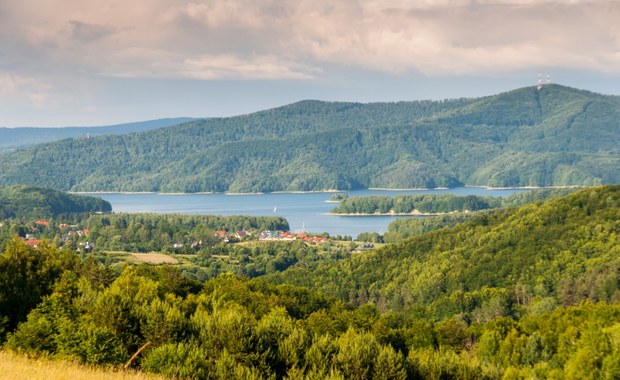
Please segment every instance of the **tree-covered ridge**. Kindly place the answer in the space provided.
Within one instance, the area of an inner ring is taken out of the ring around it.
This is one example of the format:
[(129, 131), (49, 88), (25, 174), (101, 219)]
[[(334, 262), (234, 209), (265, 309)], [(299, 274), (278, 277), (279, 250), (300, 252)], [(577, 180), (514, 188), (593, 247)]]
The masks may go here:
[(278, 275), (273, 275), (274, 280), (309, 286), (351, 302), (371, 301), (385, 310), (395, 309), (414, 311), (437, 318), (461, 314), (473, 320), (485, 320), (496, 315), (513, 315), (518, 312), (517, 305), (571, 305), (586, 299), (597, 301), (618, 302), (620, 295), (618, 286), (620, 214), (620, 185), (583, 190), (568, 196), (535, 203), (518, 209), (505, 209), (489, 215), (483, 214), (453, 228), (442, 229), (339, 262), (319, 264), (316, 269), (292, 268)]
[(591, 185), (620, 182), (620, 138), (619, 127), (620, 99), (550, 84), (539, 91), (533, 86), (486, 98), (461, 100), (362, 104), (307, 101), (243, 116), (195, 121), (178, 126), (135, 134), (66, 141), (42, 145), (0, 156), (0, 183), (30, 183), (77, 191), (160, 191), (164, 192), (314, 190), (376, 187), (399, 188), (425, 188), (458, 186), (462, 184), (500, 186)]
[(472, 211), (477, 211), (500, 207), (502, 201), (496, 198), (471, 195), (467, 196), (461, 196), (449, 194), (418, 194), (416, 195), (399, 195), (394, 197), (384, 196), (369, 196), (349, 197), (340, 201), (338, 206), (331, 210), (332, 213), (339, 214), (409, 214), (416, 213), (431, 214)]
[(184, 123), (192, 120), (192, 118), (181, 117), (177, 118), (162, 119), (106, 126), (90, 127), (67, 127), (45, 128), (28, 127), (10, 128), (0, 127), (0, 151), (7, 151), (22, 148), (27, 146), (55, 141), (70, 138), (82, 139), (104, 135), (114, 135), (140, 132)]
[(339, 205), (332, 210), (333, 213), (344, 214), (374, 214), (397, 213), (408, 214), (417, 211), (423, 213), (442, 213), (472, 211), (477, 211), (505, 207), (518, 207), (536, 201), (569, 194), (577, 190), (576, 188), (561, 188), (557, 189), (538, 189), (522, 193), (518, 193), (505, 197), (496, 197), (471, 195), (463, 196), (451, 194), (414, 194), (398, 195), (393, 197), (376, 195), (370, 196), (344, 197), (339, 201)]
[(15, 186), (0, 187), (0, 219), (15, 218), (25, 219), (48, 218), (57, 216), (64, 214), (98, 212), (108, 212), (112, 210), (110, 203), (99, 198), (94, 197), (69, 194), (56, 190), (51, 189), (25, 185), (15, 185)]

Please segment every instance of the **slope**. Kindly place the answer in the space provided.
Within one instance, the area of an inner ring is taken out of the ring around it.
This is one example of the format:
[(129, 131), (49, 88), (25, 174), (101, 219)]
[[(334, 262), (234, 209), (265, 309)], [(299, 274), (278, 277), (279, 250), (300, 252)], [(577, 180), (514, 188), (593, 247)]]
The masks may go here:
[(67, 194), (56, 190), (31, 186), (21, 185), (0, 188), (0, 219), (13, 218), (26, 218), (30, 219), (41, 218), (47, 218), (57, 216), (61, 214), (95, 212), (108, 212), (112, 210), (110, 203), (99, 198)]
[(543, 301), (563, 305), (577, 304), (585, 299), (596, 301), (620, 301), (619, 277), (620, 261), (620, 186), (592, 187), (567, 196), (478, 217), (457, 227), (436, 231), (345, 260), (320, 264), (316, 269), (295, 268), (271, 277), (273, 281), (305, 285), (354, 303), (368, 300), (387, 310), (418, 310), (439, 319), (461, 313), (472, 319), (481, 319), (485, 315), (509, 315), (516, 312), (515, 306)]
[(70, 127), (48, 128), (21, 127), (19, 128), (0, 128), (0, 151), (9, 151), (28, 146), (70, 138), (84, 138), (88, 136), (92, 137), (96, 136), (140, 132), (179, 124), (193, 120), (192, 118), (169, 118), (107, 126), (91, 127)]
[(523, 186), (593, 185), (620, 182), (620, 98), (550, 84), (539, 91), (531, 87), (479, 99), (365, 104), (307, 101), (253, 114), (228, 118), (200, 120), (173, 127), (135, 134), (103, 137), (86, 140), (69, 140), (41, 145), (0, 156), (0, 184), (30, 183), (77, 191), (157, 191), (168, 192), (312, 190), (376, 187), (408, 188), (470, 185)]

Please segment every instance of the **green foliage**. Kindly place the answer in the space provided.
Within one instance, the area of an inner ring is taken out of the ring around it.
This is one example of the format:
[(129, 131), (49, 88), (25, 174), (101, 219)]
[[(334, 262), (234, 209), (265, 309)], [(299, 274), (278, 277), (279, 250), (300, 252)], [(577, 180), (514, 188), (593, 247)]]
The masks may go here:
[(106, 201), (99, 198), (67, 194), (63, 192), (51, 189), (32, 186), (19, 185), (0, 188), (0, 219), (16, 218), (21, 219), (27, 219), (48, 218), (75, 213), (108, 212), (112, 210), (111, 205)]
[(0, 151), (8, 151), (13, 150), (27, 146), (70, 138), (81, 138), (85, 139), (92, 136), (133, 133), (175, 125), (192, 120), (191, 118), (180, 118), (161, 119), (108, 126), (90, 127), (54, 127), (50, 128), (34, 127), (28, 127), (10, 128), (0, 127)]
[(617, 281), (618, 255), (620, 186), (609, 186), (583, 190), (563, 198), (555, 198), (543, 203), (534, 203), (519, 209), (500, 210), (490, 215), (479, 215), (460, 225), (436, 231), (345, 260), (333, 262), (322, 261), (315, 268), (293, 269), (269, 276), (275, 281), (297, 284), (310, 284), (316, 289), (354, 303), (360, 303), (359, 290), (367, 291), (366, 300), (373, 302), (383, 310), (413, 310), (424, 305), (423, 314), (443, 318), (462, 313), (472, 320), (485, 321), (497, 316), (518, 316), (522, 306), (529, 304), (538, 297), (552, 297), (560, 304), (577, 304), (586, 298), (595, 301), (617, 302), (620, 292)]
[[(89, 239), (94, 242), (98, 248), (134, 252), (166, 251), (176, 253), (194, 253), (202, 248), (215, 245), (220, 241), (214, 235), (214, 231), (223, 230), (232, 235), (239, 231), (289, 230), (288, 222), (283, 217), (197, 215), (180, 215), (170, 214), (166, 215), (148, 214), (112, 214), (108, 215), (91, 215), (81, 223), (89, 229)], [(175, 243), (179, 248), (174, 248)]]
[(434, 216), (416, 217), (397, 219), (389, 223), (387, 232), (383, 236), (384, 241), (388, 243), (392, 243), (404, 240), (410, 237), (422, 235), (431, 231), (449, 227), (453, 227), (470, 219), (476, 215), (472, 213), (455, 213), (451, 214), (443, 214)]
[[(37, 296), (18, 324), (10, 325), (6, 348), (31, 354), (40, 354), (97, 365), (121, 366), (135, 353), (134, 368), (180, 379), (276, 378), (303, 379), (488, 379), (548, 378), (552, 379), (617, 378), (620, 366), (620, 309), (618, 287), (618, 252), (620, 185), (587, 189), (565, 197), (476, 217), (456, 227), (436, 231), (370, 252), (332, 261), (329, 257), (314, 266), (291, 267), (282, 274), (250, 279), (224, 273), (200, 285), (180, 277), (178, 268), (126, 267), (117, 278), (109, 280), (97, 263), (46, 245), (30, 249), (18, 240), (12, 241), (0, 259), (4, 269), (23, 274), (21, 297)], [(15, 280), (1, 272), (4, 286), (0, 288), (3, 314), (19, 305), (22, 299), (8, 297)], [(265, 255), (304, 249), (304, 245), (265, 246)], [(293, 281), (308, 283), (314, 290), (291, 285)], [(318, 293), (317, 288), (340, 298)], [(32, 282), (48, 284), (39, 289)]]
[(331, 211), (332, 213), (343, 214), (411, 214), (415, 212), (432, 214), (443, 213), (473, 211), (485, 210), (492, 208), (500, 207), (501, 202), (491, 197), (473, 196), (461, 196), (449, 194), (427, 194), (425, 195), (400, 195), (395, 197), (377, 196), (349, 197), (340, 201), (338, 206)]
[(294, 266), (314, 266), (323, 259), (318, 255), (318, 249), (301, 241), (268, 242), (262, 242), (249, 245), (237, 245), (229, 244), (203, 248), (196, 255), (190, 259), (194, 264), (198, 266), (212, 278), (222, 273), (229, 272), (251, 278), (282, 271)]
[(620, 182), (619, 119), (620, 107), (617, 97), (605, 96), (551, 84), (539, 91), (531, 87), (479, 99), (362, 104), (333, 102), (305, 101), (274, 109), (236, 117), (197, 120), (177, 126), (140, 133), (84, 139), (71, 139), (27, 148), (0, 156), (0, 184), (27, 183), (74, 191), (142, 191), (187, 192), (213, 191), (250, 192), (289, 190), (347, 189), (372, 187), (413, 188), (455, 187), (463, 184), (497, 186), (597, 185)]
[[(27, 246), (16, 237), (0, 256), (0, 314), (5, 320), (5, 326), (9, 331), (15, 328), (19, 322), (24, 321), (29, 313), (46, 295), (50, 294), (56, 281), (65, 269), (75, 268), (77, 260), (70, 254), (60, 252), (53, 247), (45, 245), (38, 249), (33, 249)], [(42, 319), (38, 322), (45, 323)]]
[(150, 351), (146, 356), (141, 366), (143, 370), (154, 373), (158, 373), (170, 378), (191, 379), (206, 379), (209, 375), (209, 371), (204, 359), (205, 353), (195, 346), (187, 343), (168, 343)]

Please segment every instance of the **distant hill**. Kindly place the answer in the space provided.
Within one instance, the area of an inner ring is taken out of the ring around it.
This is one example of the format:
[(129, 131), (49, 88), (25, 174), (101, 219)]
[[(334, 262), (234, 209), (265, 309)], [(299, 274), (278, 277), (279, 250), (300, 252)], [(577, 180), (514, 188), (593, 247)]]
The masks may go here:
[(126, 134), (127, 133), (140, 132), (179, 124), (193, 120), (192, 118), (169, 118), (107, 126), (93, 127), (76, 127), (42, 128), (25, 127), (17, 128), (6, 128), (0, 127), (0, 152), (13, 150), (27, 146), (50, 142), (70, 138), (82, 138), (106, 135)]
[(540, 91), (531, 86), (485, 98), (368, 104), (337, 102), (305, 101), (278, 108), (241, 116), (192, 121), (178, 126), (131, 134), (67, 140), (35, 146), (0, 156), (0, 184), (28, 183), (74, 191), (251, 192), (364, 188), (368, 187), (409, 188), (453, 187), (462, 185), (525, 186), (591, 185), (620, 183), (620, 97), (602, 95), (557, 85), (546, 85)]
[(112, 210), (110, 203), (99, 198), (87, 196), (74, 195), (51, 189), (22, 185), (5, 187), (0, 188), (0, 219), (13, 218), (25, 218), (29, 219), (54, 217), (63, 214), (94, 212), (108, 212)]

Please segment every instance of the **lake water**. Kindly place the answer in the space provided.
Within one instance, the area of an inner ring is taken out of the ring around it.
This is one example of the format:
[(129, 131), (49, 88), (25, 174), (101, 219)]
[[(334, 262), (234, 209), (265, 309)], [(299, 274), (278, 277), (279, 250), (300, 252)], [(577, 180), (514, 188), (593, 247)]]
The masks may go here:
[[(327, 202), (334, 193), (279, 193), (234, 195), (226, 194), (165, 194), (143, 193), (136, 194), (118, 193), (98, 193), (92, 194), (110, 202), (114, 212), (125, 213), (160, 213), (232, 215), (280, 216), (287, 219), (292, 231), (304, 230), (311, 233), (327, 232), (332, 235), (349, 235), (355, 238), (360, 232), (385, 232), (389, 223), (395, 219), (409, 216), (339, 216), (325, 215), (338, 204)], [(419, 194), (446, 193), (460, 195), (504, 196), (528, 190), (526, 189), (489, 189), (477, 187), (460, 187), (462, 188), (422, 190), (356, 190), (347, 192), (349, 196), (381, 195), (390, 196), (405, 194)]]

